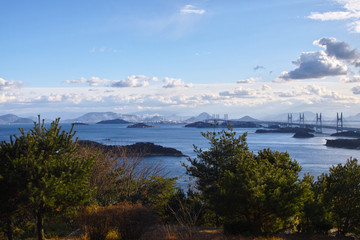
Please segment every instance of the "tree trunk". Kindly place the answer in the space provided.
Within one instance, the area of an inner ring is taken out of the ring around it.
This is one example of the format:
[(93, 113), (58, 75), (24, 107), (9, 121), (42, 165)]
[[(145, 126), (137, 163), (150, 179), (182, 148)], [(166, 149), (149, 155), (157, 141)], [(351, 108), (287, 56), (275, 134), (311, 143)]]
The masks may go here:
[(37, 221), (37, 230), (38, 240), (45, 240), (44, 231), (44, 218), (42, 210), (39, 209), (36, 215)]
[(6, 233), (8, 240), (12, 240), (13, 238), (13, 233), (12, 222), (10, 218), (10, 216), (6, 221)]

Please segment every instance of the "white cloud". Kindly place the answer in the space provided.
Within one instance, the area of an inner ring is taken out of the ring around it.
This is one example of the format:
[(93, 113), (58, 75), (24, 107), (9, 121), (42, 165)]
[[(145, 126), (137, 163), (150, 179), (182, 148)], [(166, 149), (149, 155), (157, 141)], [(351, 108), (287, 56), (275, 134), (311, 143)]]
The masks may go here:
[(253, 83), (259, 80), (260, 80), (260, 78), (250, 77), (251, 78), (240, 80), (238, 80), (237, 83), (240, 84)]
[(87, 80), (87, 83), (91, 86), (97, 86), (103, 83), (107, 83), (110, 81), (107, 79), (101, 79), (98, 77), (91, 77), (91, 78)]
[(192, 87), (192, 84), (185, 84), (182, 80), (181, 78), (173, 78), (165, 77), (163, 80), (163, 88), (187, 88)]
[(80, 79), (70, 80), (66, 80), (65, 83), (70, 84), (80, 85), (84, 83), (88, 83), (90, 87), (91, 86), (99, 86), (101, 84), (107, 83), (110, 81), (107, 79), (102, 79), (98, 77), (92, 77), (88, 79), (81, 77)]
[(332, 76), (346, 75), (348, 70), (347, 66), (335, 58), (329, 56), (323, 51), (316, 52), (303, 52), (297, 60), (292, 63), (299, 67), (289, 72), (283, 72), (279, 78), (274, 81), (288, 81), (300, 79), (306, 79), (321, 78), (325, 77)]
[(341, 79), (342, 82), (349, 83), (355, 83), (360, 82), (360, 75), (354, 75), (350, 77), (345, 77)]
[[(321, 110), (326, 108), (330, 111), (336, 111), (345, 104), (357, 112), (360, 101), (360, 86), (352, 89), (342, 82), (333, 82), (317, 81), (315, 86), (310, 80), (288, 82), (281, 84), (269, 82), (265, 85), (258, 81), (247, 87), (240, 87), (236, 83), (220, 84), (195, 84), (190, 88), (172, 91), (164, 90), (162, 84), (153, 84), (146, 88), (122, 88), (98, 87), (96, 94), (88, 90), (94, 87), (52, 88), (23, 88), (4, 92), (0, 92), (0, 106), (3, 111), (16, 111), (23, 114), (28, 114), (46, 112), (57, 112), (59, 108), (64, 112), (110, 111), (120, 109), (124, 113), (130, 113), (141, 107), (145, 109), (158, 109), (164, 111), (172, 111), (176, 110), (187, 112), (190, 108), (196, 111), (224, 111), (240, 113), (247, 110), (251, 112), (257, 111), (265, 115), (273, 113), (275, 106), (291, 106), (296, 107), (301, 106), (298, 111), (306, 111), (311, 106)], [(335, 105), (339, 107), (335, 109)]]
[(344, 11), (336, 11), (326, 12), (322, 13), (316, 12), (311, 13), (308, 17), (311, 19), (324, 21), (337, 20), (349, 20), (351, 21), (349, 25), (351, 31), (358, 33), (360, 33), (360, 4), (359, 0), (335, 0), (340, 4), (341, 4), (344, 9)]
[(239, 87), (229, 91), (224, 91), (219, 93), (220, 96), (227, 97), (235, 97), (239, 98), (246, 97), (254, 97), (255, 93), (254, 90), (250, 89), (245, 89), (241, 87)]
[(152, 78), (142, 75), (132, 75), (123, 80), (117, 81), (113, 81), (111, 85), (113, 87), (123, 88), (124, 87), (145, 87), (149, 86), (149, 82), (152, 81), (158, 81), (158, 78), (156, 77), (150, 77)]
[(2, 78), (0, 78), (0, 91), (5, 90), (13, 89), (18, 88), (20, 88), (23, 84), (23, 82), (19, 81), (9, 81), (5, 80)]
[(185, 5), (180, 11), (181, 14), (197, 14), (201, 15), (205, 13), (205, 10), (203, 9), (199, 9), (194, 6), (189, 4), (190, 5)]

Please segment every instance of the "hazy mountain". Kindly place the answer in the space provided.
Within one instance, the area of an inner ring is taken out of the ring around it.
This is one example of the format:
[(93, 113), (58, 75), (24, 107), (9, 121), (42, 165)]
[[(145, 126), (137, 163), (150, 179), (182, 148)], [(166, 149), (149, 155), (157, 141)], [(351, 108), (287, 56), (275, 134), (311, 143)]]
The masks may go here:
[(0, 119), (6, 122), (7, 123), (11, 123), (17, 120), (19, 117), (13, 114), (8, 114), (0, 116)]
[(258, 121), (258, 120), (249, 116), (245, 116), (241, 118), (236, 121), (240, 121), (251, 122)]
[(157, 118), (162, 117), (161, 121), (183, 121), (183, 120), (188, 118), (192, 116), (180, 116), (178, 115), (179, 113), (171, 111), (165, 111), (147, 110), (143, 110), (145, 111), (140, 111), (132, 113), (131, 114), (135, 115), (141, 118), (145, 121), (150, 120), (152, 117), (156, 121)]
[(357, 114), (353, 116), (350, 116), (346, 118), (346, 121), (360, 121), (360, 113)]
[(8, 114), (0, 116), (0, 124), (17, 123), (33, 123), (34, 121), (32, 119), (28, 118), (22, 118), (17, 116), (13, 114)]
[(79, 117), (78, 118), (65, 120), (64, 122), (76, 122), (91, 123), (95, 123), (106, 120), (122, 119), (129, 122), (135, 122), (140, 121), (139, 117), (134, 115), (122, 114), (111, 112), (89, 112), (91, 113), (87, 113)]
[(34, 123), (34, 120), (33, 120), (29, 118), (19, 118), (12, 123)]
[(203, 121), (211, 118), (211, 115), (205, 112), (202, 113), (197, 116), (193, 117), (192, 117), (184, 121), (188, 122), (192, 122)]
[(147, 117), (142, 121), (147, 122), (160, 122), (166, 120), (164, 116), (156, 115), (151, 117)]

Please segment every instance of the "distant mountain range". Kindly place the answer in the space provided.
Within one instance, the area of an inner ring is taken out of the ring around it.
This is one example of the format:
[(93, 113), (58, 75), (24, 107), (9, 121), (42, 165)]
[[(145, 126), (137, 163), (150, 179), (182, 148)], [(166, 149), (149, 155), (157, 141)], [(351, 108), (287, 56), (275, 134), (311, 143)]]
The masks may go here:
[(0, 116), (0, 124), (18, 123), (33, 123), (34, 121), (34, 120), (29, 118), (25, 118), (19, 117), (13, 114), (8, 114)]
[(210, 114), (209, 114), (205, 112), (202, 113), (197, 116), (193, 117), (192, 117), (184, 121), (187, 122), (191, 123), (194, 122), (207, 120), (212, 118), (211, 117)]
[(96, 123), (107, 120), (121, 119), (125, 121), (132, 122), (137, 122), (142, 120), (141, 118), (135, 115), (123, 114), (116, 113), (112, 112), (91, 112), (83, 115), (77, 118), (73, 119), (64, 120), (63, 122), (68, 123), (78, 122), (87, 123)]
[[(169, 118), (161, 115), (155, 114), (152, 115), (148, 114), (141, 115), (131, 114), (125, 114), (110, 112), (89, 112), (77, 118), (71, 119), (61, 120), (62, 123), (81, 123), (94, 124), (102, 121), (115, 120), (117, 119), (132, 123), (146, 122), (151, 123), (171, 122), (186, 123), (192, 123), (200, 121), (205, 121), (213, 118), (209, 113), (204, 112), (196, 116), (186, 118), (177, 116), (176, 114), (172, 114)], [(33, 123), (36, 118), (34, 117), (22, 118), (24, 117), (19, 117), (13, 114), (8, 114), (0, 116), (0, 124)], [(271, 121), (279, 121), (286, 122), (288, 115), (286, 114), (281, 114), (281, 115), (265, 117), (259, 120), (251, 117), (252, 116), (245, 116), (241, 118), (235, 119), (228, 119), (231, 120), (249, 122), (255, 122), (260, 120)], [(316, 114), (311, 112), (305, 112), (305, 121), (316, 121)], [(344, 120), (348, 122), (355, 121), (360, 121), (360, 113), (352, 116), (345, 116)], [(331, 121), (336, 120), (336, 115), (331, 117), (326, 117), (323, 115), (322, 117), (323, 121)], [(292, 113), (293, 122), (299, 121), (299, 113)]]

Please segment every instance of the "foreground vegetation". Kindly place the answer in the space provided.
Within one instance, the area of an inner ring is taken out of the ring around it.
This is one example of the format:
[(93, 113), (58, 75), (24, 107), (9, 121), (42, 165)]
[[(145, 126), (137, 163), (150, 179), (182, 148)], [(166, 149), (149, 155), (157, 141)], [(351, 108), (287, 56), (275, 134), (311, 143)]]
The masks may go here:
[[(256, 154), (249, 151), (246, 141), (246, 134), (238, 136), (232, 129), (202, 133), (209, 142), (209, 148), (205, 150), (194, 148), (197, 156), (184, 165), (189, 176), (195, 178), (195, 186), (189, 188), (186, 193), (176, 185), (176, 178), (167, 178), (159, 165), (147, 165), (138, 153), (123, 151), (106, 152), (92, 147), (79, 145), (72, 128), (69, 132), (61, 130), (58, 118), (47, 129), (41, 118), (28, 133), (20, 129), (20, 136), (11, 136), (9, 142), (1, 142), (0, 149), (0, 238), (17, 239), (31, 238), (35, 237), (40, 240), (47, 238), (68, 236), (94, 240), (109, 239), (297, 239), (300, 235), (280, 235), (285, 233), (322, 234), (313, 236), (324, 236), (334, 232), (343, 236), (347, 235), (360, 236), (360, 165), (356, 159), (348, 159), (346, 163), (331, 167), (328, 174), (323, 174), (316, 180), (309, 174), (300, 177), (301, 166), (287, 154), (265, 149)], [(271, 235), (279, 238), (262, 237)]]

